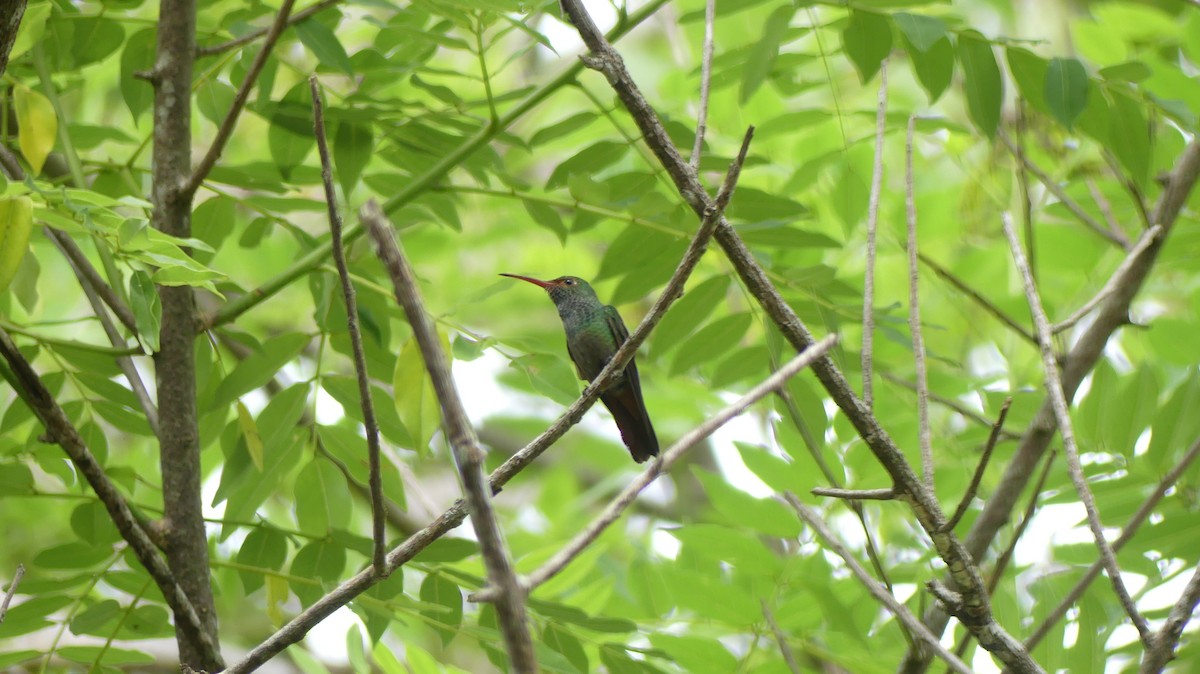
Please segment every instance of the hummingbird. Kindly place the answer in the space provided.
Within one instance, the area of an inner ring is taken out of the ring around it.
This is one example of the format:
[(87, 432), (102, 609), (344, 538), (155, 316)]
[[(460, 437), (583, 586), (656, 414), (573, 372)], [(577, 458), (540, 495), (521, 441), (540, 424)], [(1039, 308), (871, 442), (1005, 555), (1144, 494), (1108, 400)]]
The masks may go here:
[[(519, 275), (503, 273), (499, 275), (526, 281), (546, 290), (557, 309), (565, 331), (568, 352), (580, 378), (590, 382), (597, 377), (630, 334), (614, 306), (603, 304), (592, 287), (580, 277), (563, 276), (547, 281)], [(614, 417), (624, 443), (638, 464), (660, 453), (657, 438), (643, 401), (638, 372), (634, 360), (630, 359), (624, 370), (599, 397)]]

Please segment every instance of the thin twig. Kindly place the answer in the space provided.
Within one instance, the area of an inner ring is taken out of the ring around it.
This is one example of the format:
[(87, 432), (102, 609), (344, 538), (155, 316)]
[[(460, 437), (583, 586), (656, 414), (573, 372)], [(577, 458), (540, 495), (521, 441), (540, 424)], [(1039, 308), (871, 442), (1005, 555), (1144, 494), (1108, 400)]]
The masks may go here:
[(323, 107), (320, 98), (320, 89), (316, 74), (310, 76), (309, 81), (313, 105), (314, 129), (322, 169), (321, 173), (326, 199), (331, 235), (332, 251), (342, 288), (347, 317), (347, 323), (362, 410), (369, 457), (369, 482), (373, 527), (373, 565), (376, 572), (382, 576), (386, 571), (386, 549), (385, 512), (381, 472), (379, 430), (372, 399), (369, 375), (362, 343), (355, 289), (349, 275), (342, 243), (342, 219), (338, 208), (332, 173), (332, 165), (326, 135)]
[(22, 579), (25, 572), (24, 564), (18, 563), (13, 577), (6, 592), (2, 602), (0, 602), (0, 624), (2, 624), (5, 618), (10, 605), (19, 584)]
[(1164, 228), (1159, 225), (1154, 225), (1143, 232), (1137, 241), (1131, 248), (1116, 271), (1111, 275), (1103, 288), (1082, 306), (1067, 318), (1051, 326), (1051, 334), (1058, 334), (1072, 327), (1118, 290), (1117, 283), (1119, 279), (1124, 277), (1130, 265), (1134, 264), (1148, 247), (1164, 234)]
[(404, 256), (390, 224), (376, 202), (371, 199), (359, 214), (376, 246), (379, 256), (393, 282), (396, 298), (403, 308), (420, 350), (441, 408), (444, 427), (463, 485), (463, 491), (491, 586), (499, 589), (495, 604), (499, 626), (514, 670), (525, 674), (538, 672), (538, 667), (525, 608), (525, 595), (513, 570), (511, 558), (495, 516), (483, 467), (484, 455), (467, 416), (451, 374), (450, 364), (441, 346), (435, 326), (425, 310), (414, 272)]
[(952, 531), (969, 509), (970, 504), (974, 498), (998, 440), (1012, 402), (1012, 397), (1008, 395), (1002, 405), (997, 420), (993, 425), (982, 455), (966, 491), (954, 513), (945, 525), (943, 531)]
[(909, 324), (914, 354), (919, 428), (919, 441), (923, 482), (930, 493), (934, 492), (934, 469), (931, 434), (928, 411), (929, 394), (925, 348), (921, 326), (919, 294), (917, 219), (913, 181), (913, 138), (916, 116), (910, 114), (907, 127), (905, 149), (905, 188), (907, 245), (909, 281)]
[(858, 490), (851, 489), (835, 488), (814, 487), (810, 491), (813, 495), (841, 499), (851, 501), (874, 500), (894, 500), (896, 496), (895, 492), (892, 488), (880, 489)]
[(1171, 610), (1162, 628), (1154, 635), (1153, 645), (1145, 655), (1139, 670), (1140, 674), (1157, 674), (1162, 671), (1174, 656), (1175, 650), (1179, 643), (1183, 630), (1200, 601), (1200, 565), (1198, 565), (1182, 594)]
[(933, 270), (936, 275), (948, 282), (990, 314), (1032, 344), (1037, 344), (1037, 338), (1027, 329), (976, 290), (968, 285), (954, 274), (933, 259), (918, 251), (918, 259)]
[(998, 129), (998, 137), (1023, 167), (1032, 172), (1053, 196), (1084, 225), (1098, 235), (1123, 248), (1129, 248), (1129, 242), (1123, 233), (1116, 233), (1100, 224), (1064, 191), (1053, 178), (1046, 173), (1023, 153), (1003, 129)]
[(787, 637), (780, 627), (765, 600), (760, 601), (764, 617), (772, 631), (784, 660), (792, 674), (801, 674), (801, 670), (790, 647), (787, 642)]
[[(837, 335), (830, 335), (793, 359), (743, 396), (684, 435), (648, 466), (613, 499), (598, 516), (540, 567), (530, 574), (524, 585), (531, 591), (555, 576), (600, 536), (610, 524), (615, 521), (648, 485), (665, 472), (685, 453), (731, 419), (745, 412), (750, 406), (782, 385), (790, 378), (824, 354), (837, 343)], [(491, 588), (487, 588), (475, 596), (483, 598)]]
[(706, 0), (705, 17), (705, 29), (702, 58), (700, 98), (696, 129), (693, 147), (689, 160), (689, 164), (694, 172), (698, 173), (705, 134), (711, 84), (711, 74), (714, 46), (715, 0)]
[(785, 492), (784, 497), (806, 524), (819, 536), (823, 539), (825, 546), (840, 556), (851, 571), (873, 596), (916, 636), (928, 648), (949, 664), (952, 669), (963, 674), (971, 674), (972, 670), (956, 656), (945, 648), (934, 634), (861, 566), (850, 551), (833, 533), (821, 518), (819, 514), (803, 503), (793, 493)]
[(288, 25), (288, 17), (296, 0), (283, 0), (279, 11), (260, 49), (245, 76), (207, 152), (195, 168), (180, 190), (180, 195), (189, 200), (214, 167), (230, 138), (239, 117), (257, 80), (279, 37)]
[(1025, 164), (1026, 157), (1025, 134), (1027, 120), (1025, 100), (1018, 99), (1015, 112), (1015, 122), (1017, 137), (1016, 147), (1019, 167), (1016, 175), (1018, 184), (1021, 221), (1029, 254), (1030, 266), (1036, 280), (1038, 270), (1036, 242), (1034, 238), (1033, 227), (1033, 203), (1029, 187), (1028, 170)]
[[(1136, 533), (1139, 528), (1150, 516), (1167, 492), (1200, 455), (1200, 438), (1198, 438), (1179, 461), (1164, 475), (1155, 488), (1125, 525), (1120, 534), (1113, 542), (1113, 551), (1119, 551)], [(1063, 618), (1067, 612), (1080, 598), (1092, 582), (1103, 571), (1103, 563), (1098, 559), (1026, 640), (1027, 648), (1032, 649), (1046, 636), (1053, 625)]]
[(861, 362), (863, 380), (862, 399), (868, 410), (873, 409), (873, 348), (874, 326), (875, 272), (877, 252), (877, 226), (883, 175), (883, 158), (887, 105), (887, 58), (881, 62), (877, 109), (875, 143), (872, 176), (869, 195), (866, 241), (867, 254), (864, 283), (863, 318), (863, 334)]
[(22, 398), (42, 423), (50, 438), (60, 445), (104, 505), (117, 529), (154, 581), (177, 618), (182, 617), (184, 624), (178, 625), (196, 645), (213, 661), (221, 662), (219, 650), (188, 597), (176, 582), (167, 564), (159, 555), (155, 545), (140, 524), (124, 498), (97, 461), (68, 417), (6, 332), (0, 327), (0, 353), (8, 364)]
[(1105, 536), (1093, 496), (1083, 473), (1068, 406), (1054, 353), (1049, 324), (1025, 257), (1008, 213), (1002, 214), (1004, 232), (1010, 244), (1015, 264), (1022, 279), (1039, 341), (1048, 394), (1053, 406), (1059, 432), (1062, 438), (1070, 477), (1087, 513), (1087, 519), (1117, 597), (1147, 646), (1152, 646), (1151, 634), (1143, 616), (1139, 613), (1122, 580), (1115, 555)]
[[(268, 34), (270, 28), (259, 28), (231, 40), (206, 47), (197, 47), (195, 54), (197, 59), (219, 54), (252, 42)], [(322, 0), (315, 4), (293, 14), (289, 17), (287, 23), (289, 27), (305, 20), (319, 12), (341, 3), (344, 0)]]

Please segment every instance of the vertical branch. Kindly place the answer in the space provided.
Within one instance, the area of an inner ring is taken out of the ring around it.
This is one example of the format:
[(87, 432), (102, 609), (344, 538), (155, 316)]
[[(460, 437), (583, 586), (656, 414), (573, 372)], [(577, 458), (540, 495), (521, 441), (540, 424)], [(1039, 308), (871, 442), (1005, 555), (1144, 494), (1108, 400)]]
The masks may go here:
[(867, 255), (864, 284), (863, 315), (863, 337), (861, 357), (861, 364), (863, 380), (862, 399), (867, 409), (873, 409), (873, 356), (875, 276), (878, 216), (883, 176), (883, 154), (886, 125), (887, 97), (887, 60), (883, 59), (880, 68), (880, 84), (878, 98), (874, 158), (867, 219)]
[[(202, 513), (200, 456), (193, 343), (196, 332), (195, 296), (189, 286), (160, 286), (162, 317), (159, 352), (155, 357), (160, 421), (159, 425), (160, 463), (164, 501), (164, 539), (169, 568), (198, 613), (207, 636), (217, 642), (217, 618), (212, 594), (207, 539)], [(182, 189), (190, 174), (191, 146), (191, 91), (195, 42), (196, 0), (162, 0), (157, 35), (157, 56), (152, 79), (155, 85), (153, 148), (152, 224), (156, 229), (180, 238), (191, 237), (191, 194)], [(176, 630), (181, 663), (198, 670), (217, 671), (225, 666), (218, 655), (214, 660), (181, 630)], [(184, 622), (176, 610), (176, 624)]]
[(917, 221), (913, 181), (913, 139), (915, 116), (910, 115), (907, 127), (905, 149), (905, 186), (907, 245), (909, 281), (909, 324), (913, 346), (919, 422), (919, 438), (923, 482), (932, 495), (934, 491), (934, 469), (928, 411), (929, 396), (925, 352), (920, 316), (919, 295)]
[(698, 174), (705, 132), (711, 84), (711, 74), (714, 45), (715, 0), (706, 0), (705, 19), (705, 28), (702, 59), (700, 99), (695, 136), (692, 152), (689, 159), (689, 164), (694, 172)]
[(491, 490), (483, 470), (483, 454), (452, 379), (449, 362), (440, 345), (434, 325), (425, 310), (414, 273), (404, 256), (385, 216), (373, 200), (361, 210), (360, 217), (378, 247), (379, 255), (392, 279), (397, 300), (403, 307), (420, 349), (441, 407), (446, 432), (463, 485), (464, 495), (487, 570), (489, 583), (499, 590), (496, 605), (499, 625), (514, 669), (522, 674), (538, 672), (525, 609), (525, 593), (517, 579), (491, 504)]
[(1050, 325), (1043, 308), (1029, 266), (1009, 217), (1006, 212), (1003, 216), (1003, 228), (1013, 254), (1015, 265), (1021, 275), (1040, 345), (1047, 390), (1064, 447), (1070, 477), (1087, 513), (1088, 523), (1118, 599), (1147, 647), (1152, 647), (1152, 635), (1124, 585), (1114, 552), (1106, 538), (1093, 497), (1082, 470), (1066, 398), (1053, 349)]
[(318, 81), (315, 74), (309, 77), (314, 117), (314, 128), (322, 169), (321, 173), (326, 199), (330, 227), (332, 251), (342, 288), (347, 317), (347, 325), (357, 379), (369, 456), (369, 485), (373, 527), (373, 566), (377, 575), (386, 576), (385, 543), (385, 511), (381, 475), (379, 430), (372, 401), (368, 370), (362, 343), (355, 290), (348, 272), (342, 240), (342, 219), (337, 207), (337, 200), (333, 183), (331, 159), (327, 142), (323, 109)]

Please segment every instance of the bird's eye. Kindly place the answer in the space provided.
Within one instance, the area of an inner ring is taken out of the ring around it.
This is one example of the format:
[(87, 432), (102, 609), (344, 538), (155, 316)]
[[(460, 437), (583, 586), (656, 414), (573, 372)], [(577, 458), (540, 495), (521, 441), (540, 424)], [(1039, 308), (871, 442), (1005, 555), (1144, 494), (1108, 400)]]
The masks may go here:
[(565, 279), (564, 282), (565, 285), (574, 285), (574, 280), (572, 279)]

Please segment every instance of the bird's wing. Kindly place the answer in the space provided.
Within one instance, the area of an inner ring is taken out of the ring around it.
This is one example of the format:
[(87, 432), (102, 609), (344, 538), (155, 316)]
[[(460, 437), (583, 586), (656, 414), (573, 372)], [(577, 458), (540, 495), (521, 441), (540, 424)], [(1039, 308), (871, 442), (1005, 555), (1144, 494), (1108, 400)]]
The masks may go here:
[[(610, 305), (605, 305), (604, 311), (607, 322), (616, 340), (616, 348), (619, 349), (629, 337), (628, 330), (616, 309)], [(626, 366), (624, 373), (626, 380), (633, 385), (639, 402), (641, 402), (640, 382), (634, 360), (632, 357)]]

